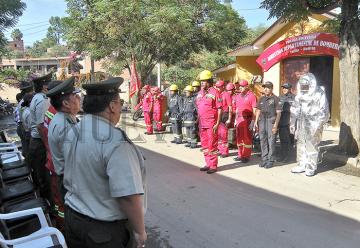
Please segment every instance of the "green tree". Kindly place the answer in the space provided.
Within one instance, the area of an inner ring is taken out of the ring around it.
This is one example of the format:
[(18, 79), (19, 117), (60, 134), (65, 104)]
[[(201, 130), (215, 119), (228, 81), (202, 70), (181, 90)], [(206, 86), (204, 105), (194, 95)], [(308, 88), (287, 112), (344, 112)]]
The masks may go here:
[(27, 47), (26, 51), (26, 55), (27, 54), (31, 57), (37, 58), (45, 56), (48, 48), (54, 45), (52, 42), (45, 38), (46, 39), (44, 39), (40, 41), (35, 41), (31, 47)]
[(155, 65), (160, 62), (169, 65), (174, 64), (181, 60), (187, 60), (193, 52), (198, 52), (205, 48), (211, 51), (224, 50), (229, 47), (234, 47), (246, 34), (245, 21), (230, 7), (224, 5), (215, 0), (194, 1), (188, 0), (181, 1), (171, 0), (150, 0), (136, 1), (118, 0), (114, 1), (100, 0), (67, 0), (69, 17), (65, 20), (67, 41), (79, 51), (88, 51), (92, 57), (97, 59), (106, 57), (110, 58), (115, 68), (129, 68), (133, 57), (137, 62), (137, 68), (142, 80), (145, 81), (151, 73)]
[(4, 51), (4, 47), (6, 46), (7, 41), (5, 37), (3, 32), (9, 28), (15, 26), (18, 20), (18, 19), (22, 14), (26, 7), (26, 4), (24, 3), (20, 0), (10, 0), (12, 1), (4, 0), (0, 0), (0, 54)]
[(15, 41), (16, 40), (21, 40), (23, 37), (23, 33), (19, 30), (21, 29), (14, 29), (11, 34), (11, 38)]
[(64, 31), (63, 19), (57, 16), (54, 17), (52, 16), (49, 21), (50, 25), (49, 29), (48, 27), (47, 37), (49, 40), (53, 40), (56, 44), (57, 45), (59, 45), (63, 35)]
[(233, 62), (233, 58), (227, 56), (225, 52), (211, 52), (205, 49), (200, 52), (191, 54), (189, 59), (185, 61), (181, 61), (174, 65), (163, 68), (163, 79), (168, 82), (177, 84), (182, 88), (189, 84), (196, 79), (198, 75), (201, 71), (205, 69), (209, 70), (213, 70)]
[(261, 23), (256, 26), (252, 28), (248, 28), (246, 31), (247, 35), (245, 39), (242, 40), (242, 44), (246, 44), (251, 42), (255, 40), (257, 38), (264, 32), (268, 29), (268, 25), (267, 27), (264, 23)]
[(359, 97), (359, 73), (360, 51), (360, 31), (359, 33), (360, 21), (359, 17), (360, 15), (359, 0), (303, 0), (299, 1), (291, 0), (263, 0), (262, 7), (270, 10), (270, 17), (282, 17), (289, 21), (297, 21), (306, 20), (311, 13), (316, 13), (318, 14), (325, 13), (337, 7), (341, 7), (341, 13), (339, 17), (340, 59), (340, 108), (341, 128), (339, 140), (339, 147), (340, 151), (350, 154), (358, 154), (360, 145), (360, 120)]

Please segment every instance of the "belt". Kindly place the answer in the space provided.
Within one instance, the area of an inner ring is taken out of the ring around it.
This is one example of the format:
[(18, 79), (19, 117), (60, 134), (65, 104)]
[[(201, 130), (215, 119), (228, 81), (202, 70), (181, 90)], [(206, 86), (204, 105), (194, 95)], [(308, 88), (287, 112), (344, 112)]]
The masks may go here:
[(111, 223), (125, 223), (129, 220), (127, 219), (118, 220), (110, 221), (98, 220), (90, 217), (86, 215), (80, 213), (74, 210), (70, 207), (67, 205), (65, 205), (65, 208), (69, 210), (72, 214), (83, 220), (94, 222)]

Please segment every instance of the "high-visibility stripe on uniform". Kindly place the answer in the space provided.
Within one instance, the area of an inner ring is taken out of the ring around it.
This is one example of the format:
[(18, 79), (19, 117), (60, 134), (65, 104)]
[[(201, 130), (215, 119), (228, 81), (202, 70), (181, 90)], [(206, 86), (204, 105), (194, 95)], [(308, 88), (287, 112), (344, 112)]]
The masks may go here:
[(54, 114), (49, 111), (46, 111), (45, 115), (51, 120), (52, 118), (53, 120)]
[(58, 211), (58, 215), (60, 218), (64, 218), (64, 212)]
[(206, 97), (214, 99), (217, 98), (212, 94), (206, 94), (205, 97)]

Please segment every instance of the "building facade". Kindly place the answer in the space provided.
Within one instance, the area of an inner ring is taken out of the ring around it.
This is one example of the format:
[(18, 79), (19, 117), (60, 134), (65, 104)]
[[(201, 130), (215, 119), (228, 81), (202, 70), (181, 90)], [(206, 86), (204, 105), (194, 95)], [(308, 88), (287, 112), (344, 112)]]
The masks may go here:
[(325, 89), (331, 112), (331, 126), (337, 128), (340, 124), (340, 81), (338, 37), (334, 34), (328, 34), (322, 24), (327, 20), (335, 18), (334, 14), (329, 13), (320, 15), (315, 14), (309, 17), (307, 21), (297, 23), (291, 22), (285, 22), (281, 19), (278, 20), (254, 41), (250, 44), (241, 46), (228, 53), (228, 55), (236, 57), (236, 62), (213, 71), (218, 79), (235, 82), (244, 79), (252, 83), (258, 97), (261, 93), (262, 88), (258, 85), (254, 84), (255, 79), (261, 78), (263, 82), (270, 81), (274, 83), (274, 93), (280, 96), (281, 86), (284, 82), (289, 82), (293, 84), (293, 92), (296, 93), (296, 88), (297, 82), (301, 75), (308, 72), (313, 73), (316, 77), (319, 85)]

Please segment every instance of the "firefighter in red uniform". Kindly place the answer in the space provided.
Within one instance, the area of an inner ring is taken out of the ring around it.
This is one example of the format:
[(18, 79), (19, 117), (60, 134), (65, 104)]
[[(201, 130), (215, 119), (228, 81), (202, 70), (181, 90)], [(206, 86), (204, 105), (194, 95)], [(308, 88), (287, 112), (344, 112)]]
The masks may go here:
[(216, 84), (216, 88), (219, 90), (220, 94), (222, 109), (222, 113), (220, 122), (218, 130), (218, 149), (221, 157), (224, 158), (228, 156), (229, 155), (228, 136), (228, 127), (230, 126), (232, 117), (232, 102), (231, 93), (227, 91), (225, 91), (225, 85), (224, 81), (218, 81)]
[(236, 99), (235, 88), (234, 84), (230, 82), (226, 86), (226, 90), (231, 97), (232, 105), (232, 110), (231, 114), (232, 112), (231, 122), (230, 126), (233, 126), (235, 118), (236, 106), (236, 101), (235, 101)]
[(196, 101), (198, 112), (199, 120), (200, 138), (206, 163), (204, 167), (200, 168), (201, 171), (205, 171), (209, 174), (215, 173), (217, 171), (218, 159), (217, 151), (218, 141), (218, 134), (217, 134), (221, 116), (221, 100), (218, 90), (212, 87), (212, 73), (207, 70), (200, 72), (199, 78), (201, 82), (201, 86), (202, 88), (199, 92), (197, 96)]
[(164, 100), (164, 96), (161, 93), (159, 87), (154, 87), (153, 89), (152, 87), (153, 101), (153, 120), (155, 121), (156, 127), (156, 131), (163, 131), (162, 120), (162, 116), (163, 112), (162, 105)]
[(235, 161), (239, 161), (246, 164), (249, 160), (251, 155), (252, 141), (252, 132), (251, 128), (253, 121), (256, 108), (256, 96), (250, 91), (248, 87), (248, 83), (245, 79), (240, 82), (239, 91), (240, 93), (235, 96), (236, 110), (236, 118), (235, 122), (236, 128), (236, 138), (238, 149), (238, 157), (234, 158)]
[(146, 126), (146, 130), (145, 134), (151, 135), (152, 133), (153, 135), (152, 115), (153, 107), (153, 99), (152, 95), (150, 91), (150, 87), (149, 85), (145, 85), (142, 89), (144, 93), (142, 101), (142, 105), (144, 116)]
[(241, 93), (240, 92), (240, 85), (239, 81), (237, 81), (234, 83), (235, 91), (234, 89), (235, 94)]

